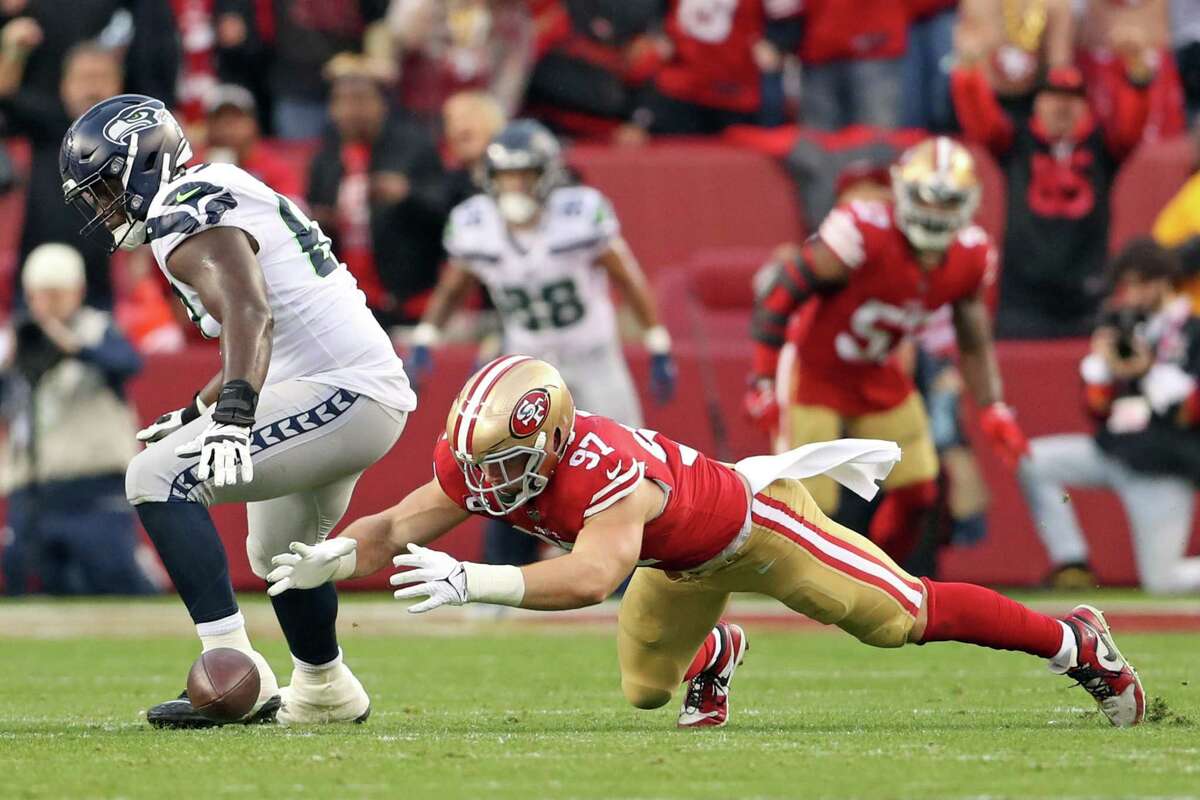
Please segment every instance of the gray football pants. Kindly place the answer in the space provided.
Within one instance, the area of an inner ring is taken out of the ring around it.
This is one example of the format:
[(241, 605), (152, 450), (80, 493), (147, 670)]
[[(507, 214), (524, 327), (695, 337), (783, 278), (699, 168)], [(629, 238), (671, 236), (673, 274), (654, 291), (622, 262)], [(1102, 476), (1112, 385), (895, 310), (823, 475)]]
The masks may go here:
[(196, 438), (211, 421), (211, 412), (148, 447), (135, 457), (126, 471), (126, 496), (133, 505), (148, 502), (197, 502), (207, 506), (236, 502), (247, 502), (248, 537), (246, 547), (253, 573), (264, 578), (270, 570), (272, 556), (285, 552), (292, 540), (314, 544), (324, 539), (343, 516), (359, 475), (390, 450), (404, 428), (407, 414), (345, 389), (306, 381), (292, 380), (265, 387), (260, 396), (251, 448), (254, 471), (252, 482), (217, 488), (209, 481), (200, 484), (194, 475), (198, 457), (184, 458), (174, 455), (175, 448)]
[(542, 359), (554, 365), (560, 372), (565, 380), (577, 407), (585, 411), (611, 418), (620, 423), (638, 428), (644, 424), (642, 411), (635, 387), (622, 351), (619, 346), (598, 348), (588, 353), (557, 356), (549, 354)]
[(1187, 479), (1136, 472), (1103, 451), (1089, 434), (1065, 434), (1034, 438), (1030, 443), (1030, 456), (1022, 460), (1018, 476), (1038, 532), (1054, 565), (1088, 561), (1088, 548), (1066, 489), (1070, 487), (1109, 489), (1117, 494), (1129, 519), (1138, 574), (1142, 588), (1153, 593), (1192, 592), (1200, 590), (1200, 558), (1185, 557), (1193, 522), (1196, 489)]

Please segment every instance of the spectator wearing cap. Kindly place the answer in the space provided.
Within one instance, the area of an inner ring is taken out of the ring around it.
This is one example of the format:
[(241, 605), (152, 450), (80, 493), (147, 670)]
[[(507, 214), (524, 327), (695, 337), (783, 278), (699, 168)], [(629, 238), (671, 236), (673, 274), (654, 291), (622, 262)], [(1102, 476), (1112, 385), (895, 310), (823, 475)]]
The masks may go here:
[(366, 59), (344, 54), (330, 63), (330, 114), (333, 124), (311, 164), (307, 199), (314, 219), (318, 221), (366, 295), (368, 305), (385, 325), (419, 319), (426, 291), (433, 287), (443, 255), (441, 234), (448, 212), (446, 179), (436, 147), (424, 129), (390, 112), (387, 89)]
[(3, 448), (0, 488), (8, 497), (8, 521), (11, 533), (4, 557), (5, 585), (9, 594), (26, 591), (29, 573), (39, 576), (43, 590), (53, 594), (142, 593), (155, 590), (136, 564), (133, 516), (124, 498), (124, 469), (136, 451), (134, 413), (124, 397), (124, 383), (141, 369), (140, 359), (106, 312), (84, 305), (85, 279), (83, 258), (76, 250), (64, 244), (43, 244), (26, 259), (21, 278), (27, 312), (15, 319), (8, 353), (0, 354), (6, 385), (5, 415), (10, 431)]
[(275, 190), (297, 201), (303, 195), (300, 171), (261, 143), (256, 103), (249, 89), (233, 84), (225, 84), (215, 87), (206, 99), (206, 117), (207, 121), (205, 161), (236, 164)]
[[(122, 92), (123, 78), (120, 59), (113, 51), (92, 42), (78, 44), (67, 52), (62, 67), (62, 78), (57, 96), (50, 96), (38, 90), (22, 88), (20, 66), (25, 61), (13, 60), (9, 49), (14, 48), (11, 25), (29, 21), (23, 18), (11, 22), (0, 33), (0, 61), (6, 65), (0, 72), (0, 112), (5, 120), (7, 134), (25, 136), (31, 144), (31, 162), (26, 188), (24, 221), (21, 231), (19, 258), (23, 260), (39, 245), (49, 242), (67, 243), (83, 254), (87, 279), (88, 305), (107, 309), (113, 306), (113, 292), (109, 272), (109, 252), (103, 245), (78, 235), (81, 224), (78, 216), (64, 205), (58, 162), (61, 141), (71, 122), (97, 102)], [(18, 293), (16, 299), (19, 305), (22, 296)]]
[(1130, 76), (1117, 87), (1111, 106), (1101, 114), (1089, 106), (1081, 73), (1073, 66), (1052, 68), (1034, 98), (1032, 115), (1026, 119), (1010, 116), (1000, 106), (985, 71), (976, 63), (961, 63), (952, 76), (952, 91), (957, 115), (966, 138), (988, 148), (997, 158), (1007, 179), (1007, 215), (997, 323), (997, 335), (1009, 338), (1048, 338), (1087, 335), (1104, 291), (1102, 276), (1108, 238), (1110, 189), (1121, 161), (1140, 140), (1148, 109), (1145, 76)]

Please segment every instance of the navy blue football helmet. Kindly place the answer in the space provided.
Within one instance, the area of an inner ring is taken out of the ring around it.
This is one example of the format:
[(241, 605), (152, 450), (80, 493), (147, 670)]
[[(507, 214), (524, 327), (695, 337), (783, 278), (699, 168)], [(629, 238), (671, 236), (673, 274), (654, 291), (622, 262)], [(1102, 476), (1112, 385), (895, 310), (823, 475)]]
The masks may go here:
[[(502, 215), (510, 222), (522, 223), (531, 218), (554, 190), (567, 182), (567, 174), (560, 144), (553, 134), (541, 124), (531, 119), (518, 119), (509, 123), (492, 139), (484, 152), (480, 182), (485, 191), (496, 200)], [(514, 197), (513, 193), (500, 191), (495, 177), (499, 172), (527, 170), (537, 174), (526, 198)]]
[(81, 231), (82, 236), (99, 238), (108, 244), (110, 252), (119, 248), (131, 250), (144, 243), (146, 236), (146, 216), (152, 200), (160, 188), (178, 174), (192, 155), (190, 145), (177, 121), (161, 101), (144, 95), (126, 94), (113, 97), (96, 104), (73, 123), (65, 135), (61, 146), (59, 163), (65, 201), (82, 212), (86, 222)]

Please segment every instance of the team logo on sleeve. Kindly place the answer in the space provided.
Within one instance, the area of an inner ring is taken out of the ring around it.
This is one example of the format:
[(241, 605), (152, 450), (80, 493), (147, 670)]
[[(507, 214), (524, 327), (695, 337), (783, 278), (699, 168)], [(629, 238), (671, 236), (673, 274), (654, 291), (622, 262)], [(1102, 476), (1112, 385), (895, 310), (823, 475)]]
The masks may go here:
[(550, 406), (550, 394), (544, 389), (538, 388), (526, 392), (516, 404), (510, 418), (510, 431), (514, 437), (523, 438), (530, 436), (537, 432), (547, 419)]
[(160, 125), (166, 117), (167, 112), (165, 108), (156, 108), (147, 103), (143, 103), (126, 109), (107, 123), (103, 130), (104, 137), (115, 144), (127, 144), (133, 134)]

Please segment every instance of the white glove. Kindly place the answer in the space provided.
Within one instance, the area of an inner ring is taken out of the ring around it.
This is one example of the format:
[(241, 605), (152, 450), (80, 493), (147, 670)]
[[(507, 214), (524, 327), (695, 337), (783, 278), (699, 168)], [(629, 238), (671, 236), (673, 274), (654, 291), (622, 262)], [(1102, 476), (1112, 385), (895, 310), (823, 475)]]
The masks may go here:
[(269, 596), (275, 596), (289, 589), (312, 589), (331, 581), (341, 580), (353, 574), (356, 564), (356, 540), (339, 537), (310, 546), (301, 542), (292, 542), (289, 547), (290, 552), (272, 557), (272, 564), (275, 568), (265, 577), (270, 584), (268, 591)]
[(1196, 388), (1196, 379), (1176, 364), (1166, 363), (1158, 363), (1153, 366), (1141, 380), (1140, 386), (1142, 393), (1156, 413), (1165, 414), (1171, 406), (1186, 399)]
[(190, 442), (176, 448), (175, 455), (186, 458), (198, 456), (197, 479), (202, 482), (212, 477), (216, 487), (233, 486), (239, 482), (248, 484), (254, 476), (250, 450), (251, 428), (245, 426), (212, 422), (202, 433)]
[(162, 415), (145, 428), (138, 431), (136, 437), (138, 441), (146, 443), (153, 443), (167, 436), (198, 418), (207, 409), (197, 396), (187, 407), (172, 411)]
[(463, 564), (448, 554), (410, 543), (407, 547), (409, 554), (395, 556), (392, 563), (397, 567), (412, 567), (413, 569), (395, 574), (388, 580), (392, 586), (400, 586), (411, 583), (416, 584), (393, 592), (396, 599), (405, 599), (417, 597), (428, 597), (424, 601), (409, 607), (408, 613), (422, 613), (445, 604), (462, 605), (469, 602), (466, 572)]

